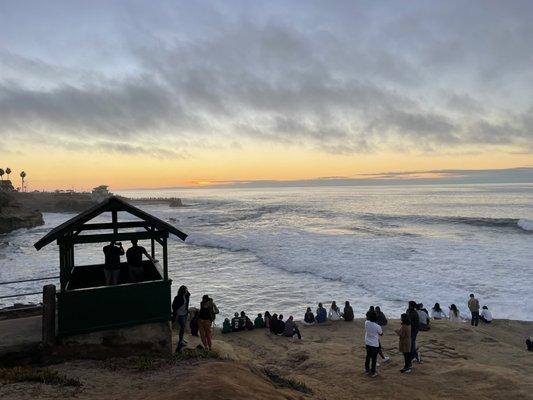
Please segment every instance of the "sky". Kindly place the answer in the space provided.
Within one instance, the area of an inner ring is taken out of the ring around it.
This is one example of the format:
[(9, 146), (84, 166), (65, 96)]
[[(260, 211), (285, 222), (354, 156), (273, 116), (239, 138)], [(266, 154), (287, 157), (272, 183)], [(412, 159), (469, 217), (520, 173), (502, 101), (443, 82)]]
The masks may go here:
[(198, 186), (245, 182), (324, 181), (330, 179), (398, 179), (422, 177), (439, 180), (455, 170), (485, 176), (493, 171), (496, 180), (529, 170), (517, 167), (533, 167), (533, 3), (529, 1), (452, 0), (442, 1), (150, 1), (47, 1), (3, 0), (0, 4), (0, 168), (11, 167), (15, 175), (25, 169), (29, 189), (86, 189), (105, 183), (116, 189), (147, 187)]

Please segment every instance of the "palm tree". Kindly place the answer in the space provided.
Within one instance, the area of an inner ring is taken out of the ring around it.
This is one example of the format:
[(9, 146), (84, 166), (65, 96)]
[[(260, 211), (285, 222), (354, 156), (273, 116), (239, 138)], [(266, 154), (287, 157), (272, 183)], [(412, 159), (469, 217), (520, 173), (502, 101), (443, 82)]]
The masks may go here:
[(4, 181), (3, 180), (3, 176), (5, 172), (4, 170), (0, 168), (0, 180)]
[(10, 180), (10, 177), (9, 176), (12, 171), (11, 170), (8, 166), (5, 171), (5, 172), (7, 175), (7, 180)]
[(25, 170), (24, 172), (23, 170), (20, 174), (21, 180), (21, 191), (24, 191), (24, 180), (26, 176)]

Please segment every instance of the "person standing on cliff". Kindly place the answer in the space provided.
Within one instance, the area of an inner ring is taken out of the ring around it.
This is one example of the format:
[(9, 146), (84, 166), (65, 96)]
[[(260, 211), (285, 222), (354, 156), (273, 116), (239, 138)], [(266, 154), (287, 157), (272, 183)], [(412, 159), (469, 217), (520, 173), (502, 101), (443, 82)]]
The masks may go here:
[(471, 312), (471, 325), (474, 326), (478, 326), (479, 320), (479, 313), (480, 307), (478, 299), (475, 298), (474, 294), (470, 294), (470, 298), (468, 302), (468, 307)]
[(120, 257), (125, 254), (124, 250), (121, 243), (116, 243), (113, 241), (108, 245), (103, 247), (103, 250), (105, 258), (104, 270), (106, 282), (106, 285), (114, 285), (118, 284), (119, 280), (120, 270)]

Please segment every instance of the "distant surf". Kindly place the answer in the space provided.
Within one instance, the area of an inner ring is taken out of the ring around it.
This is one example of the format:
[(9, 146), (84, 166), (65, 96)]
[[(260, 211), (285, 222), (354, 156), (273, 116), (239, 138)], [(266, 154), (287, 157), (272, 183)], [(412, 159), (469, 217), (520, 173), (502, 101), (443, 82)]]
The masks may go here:
[(372, 214), (363, 214), (361, 217), (366, 220), (394, 222), (403, 222), (433, 224), (460, 224), (483, 227), (494, 228), (509, 228), (518, 229), (531, 232), (533, 229), (533, 220), (512, 218), (499, 218), (477, 217), (451, 216), (410, 215)]

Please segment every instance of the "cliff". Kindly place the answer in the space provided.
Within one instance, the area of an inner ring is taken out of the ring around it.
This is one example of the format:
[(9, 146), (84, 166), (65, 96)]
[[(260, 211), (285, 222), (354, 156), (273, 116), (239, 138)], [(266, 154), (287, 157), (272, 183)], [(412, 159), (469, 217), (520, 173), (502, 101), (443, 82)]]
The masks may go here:
[(42, 213), (35, 209), (29, 208), (17, 201), (16, 197), (14, 193), (4, 193), (0, 192), (0, 234), (6, 233), (21, 228), (30, 228), (44, 224)]

